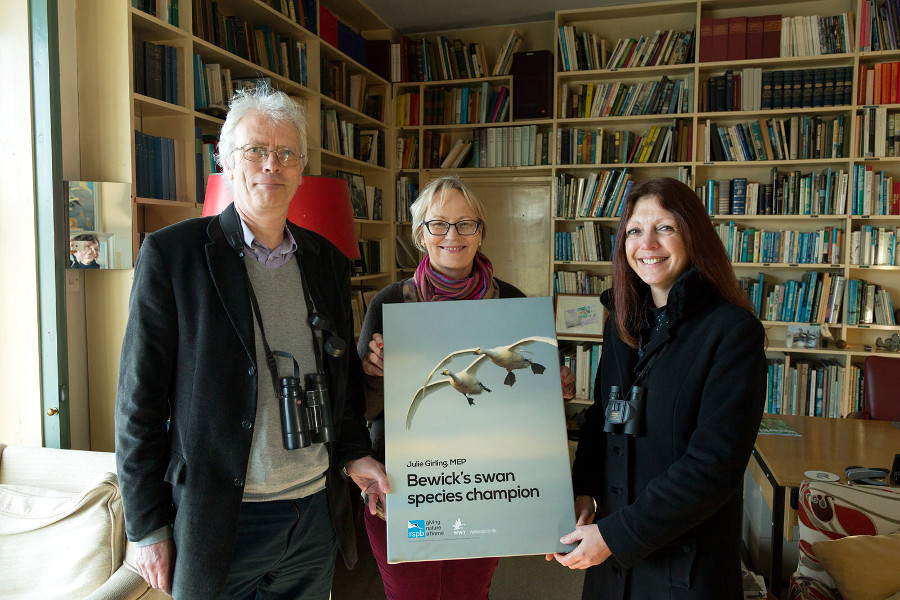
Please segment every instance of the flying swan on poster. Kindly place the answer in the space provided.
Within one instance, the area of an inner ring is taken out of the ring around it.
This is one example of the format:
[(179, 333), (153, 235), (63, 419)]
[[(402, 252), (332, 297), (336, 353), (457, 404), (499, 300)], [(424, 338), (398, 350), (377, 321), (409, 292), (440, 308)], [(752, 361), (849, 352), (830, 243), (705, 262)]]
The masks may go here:
[(554, 338), (539, 336), (535, 336), (522, 339), (510, 345), (486, 349), (479, 347), (456, 351), (447, 355), (431, 372), (425, 382), (426, 387), (434, 374), (446, 364), (458, 356), (469, 355), (477, 355), (486, 356), (497, 366), (506, 369), (507, 375), (504, 381), (505, 385), (512, 386), (516, 380), (513, 370), (530, 368), (534, 374), (541, 374), (545, 371), (545, 367), (528, 359), (520, 348), (536, 343), (545, 343), (557, 348), (557, 342)]
[[(543, 374), (545, 367), (526, 358), (518, 348), (533, 343), (545, 343), (557, 348), (557, 341), (553, 338), (536, 336), (523, 339), (509, 345), (489, 349), (475, 348), (457, 351), (447, 355), (430, 373), (424, 385), (417, 390), (408, 412), (406, 427), (409, 429), (414, 415), (425, 396), (436, 390), (451, 386), (465, 396), (470, 406), (475, 403), (472, 397), (485, 391), (491, 392), (475, 375), (480, 367), (489, 361), (508, 371), (504, 384), (511, 386), (515, 383), (515, 375), (511, 372), (516, 369), (530, 368), (534, 374)], [(444, 368), (441, 372), (447, 379), (431, 382), (432, 378), (440, 368), (458, 356), (475, 354), (479, 356), (458, 374)]]
[(440, 372), (448, 378), (429, 383), (417, 390), (407, 415), (406, 428), (409, 429), (414, 415), (425, 396), (436, 390), (451, 386), (465, 397), (470, 406), (475, 404), (473, 396), (482, 393), (482, 391), (491, 392), (475, 375), (480, 366), (488, 362), (486, 354), (477, 358), (463, 370), (457, 373), (453, 373), (448, 368)]

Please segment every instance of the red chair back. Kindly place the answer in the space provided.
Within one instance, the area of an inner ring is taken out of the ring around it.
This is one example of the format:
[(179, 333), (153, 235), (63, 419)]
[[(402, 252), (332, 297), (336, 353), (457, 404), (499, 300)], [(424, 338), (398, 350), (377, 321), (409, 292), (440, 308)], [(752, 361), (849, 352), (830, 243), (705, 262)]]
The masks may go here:
[(871, 419), (890, 421), (900, 421), (900, 358), (894, 358), (879, 356), (870, 356), (865, 359), (864, 366), (864, 380), (866, 396), (866, 411)]

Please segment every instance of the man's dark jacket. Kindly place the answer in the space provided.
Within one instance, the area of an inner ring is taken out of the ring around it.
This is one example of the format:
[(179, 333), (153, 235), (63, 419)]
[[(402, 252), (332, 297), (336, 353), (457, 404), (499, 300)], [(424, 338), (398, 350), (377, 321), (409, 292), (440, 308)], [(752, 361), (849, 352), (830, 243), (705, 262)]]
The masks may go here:
[[(257, 371), (254, 324), (244, 260), (228, 245), (218, 216), (188, 220), (151, 234), (143, 242), (135, 268), (128, 323), (122, 349), (116, 407), (116, 453), (128, 538), (137, 541), (164, 525), (173, 524), (177, 555), (173, 586), (174, 597), (196, 599), (215, 597), (223, 584), (232, 557), (255, 420), (258, 385), (272, 385), (270, 373)], [(289, 223), (288, 228), (299, 246), (294, 257), (301, 262), (316, 310), (330, 319), (350, 349), (340, 358), (325, 357), (337, 442), (327, 444), (330, 464), (326, 477), (327, 496), (339, 547), (349, 567), (357, 561), (347, 484), (339, 470), (349, 461), (371, 454), (363, 415), (364, 407), (359, 385), (361, 369), (353, 344), (350, 303), (350, 264), (346, 257), (324, 237)], [(304, 302), (302, 295), (284, 302)]]

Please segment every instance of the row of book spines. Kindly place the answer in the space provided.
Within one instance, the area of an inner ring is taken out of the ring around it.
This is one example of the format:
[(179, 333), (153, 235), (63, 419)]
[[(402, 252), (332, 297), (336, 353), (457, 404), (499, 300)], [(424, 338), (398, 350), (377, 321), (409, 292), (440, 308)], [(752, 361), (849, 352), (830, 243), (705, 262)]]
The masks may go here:
[(558, 176), (554, 190), (554, 213), (556, 217), (563, 218), (590, 217), (619, 217), (622, 209), (622, 199), (626, 198), (633, 184), (632, 175), (624, 168), (620, 171), (608, 170), (590, 174), (587, 178), (577, 178), (565, 173)]
[(205, 64), (200, 56), (195, 54), (193, 60), (194, 107), (197, 111), (213, 107), (225, 110), (233, 95), (233, 83), (230, 68), (223, 68), (218, 64)]
[(372, 275), (382, 273), (382, 240), (358, 240), (358, 245), (361, 257), (353, 261), (354, 271), (354, 275)]
[(840, 264), (844, 235), (842, 230), (832, 227), (813, 232), (804, 232), (787, 230), (773, 231), (737, 228), (733, 222), (728, 225), (717, 225), (716, 230), (725, 247), (726, 252), (733, 263), (772, 263), (795, 264)]
[(900, 156), (900, 118), (897, 113), (888, 114), (886, 107), (863, 107), (859, 113), (855, 114), (856, 126), (856, 137), (853, 146), (858, 156), (868, 158), (875, 158)]
[(715, 18), (701, 17), (699, 36), (699, 62), (715, 62), (733, 60), (776, 58), (780, 53), (782, 19), (781, 14), (749, 17)]
[(829, 167), (819, 174), (796, 171), (785, 173), (772, 169), (772, 183), (749, 182), (746, 178), (719, 180), (708, 179), (705, 186), (697, 187), (695, 191), (707, 208), (709, 215), (845, 215), (849, 176), (841, 170), (833, 170)]
[(711, 161), (750, 161), (840, 158), (848, 156), (848, 139), (844, 115), (825, 116), (817, 115), (804, 115), (777, 119), (770, 119), (745, 122), (721, 127), (707, 119), (706, 124), (701, 123), (705, 154)]
[(302, 83), (299, 56), (299, 41), (273, 32), (270, 26), (265, 24), (257, 25), (240, 17), (221, 13), (217, 2), (201, 1), (194, 2), (195, 12), (200, 11), (199, 15), (195, 14), (193, 34), (227, 51), (270, 71), (288, 78), (298, 83)]
[(419, 140), (418, 136), (413, 136), (409, 137), (399, 137), (397, 141), (397, 163), (401, 170), (413, 170), (418, 168), (419, 160)]
[(886, 177), (884, 171), (875, 172), (870, 164), (855, 164), (853, 170), (850, 194), (851, 200), (850, 207), (852, 215), (900, 215), (900, 188), (893, 177)]
[(900, 41), (900, 16), (898, 12), (900, 5), (896, 0), (884, 0), (878, 8), (872, 0), (863, 0), (861, 11), (861, 23), (860, 46), (862, 50), (886, 50), (897, 49)]
[(544, 130), (539, 130), (536, 125), (507, 128), (499, 128), (481, 129), (475, 132), (473, 140), (473, 153), (472, 160), (469, 166), (475, 168), (486, 168), (516, 166), (536, 166), (549, 164), (549, 133)]
[(783, 283), (775, 284), (769, 289), (765, 289), (762, 276), (759, 282), (750, 285), (751, 298), (761, 302), (760, 318), (766, 320), (805, 323), (823, 323), (836, 324), (840, 322), (840, 314), (843, 301), (843, 291), (845, 278), (841, 275), (808, 271), (800, 281), (790, 280)]
[(894, 317), (891, 296), (889, 291), (878, 284), (874, 284), (862, 279), (850, 279), (847, 285), (848, 299), (847, 325), (870, 324), (875, 324), (892, 326), (896, 324)]
[(420, 108), (420, 94), (416, 92), (401, 93), (397, 97), (395, 108), (395, 118), (397, 126), (418, 126), (420, 122), (420, 112), (424, 111), (424, 125), (467, 124), (498, 123), (508, 119), (510, 104), (509, 88), (504, 85), (494, 91), (485, 84), (480, 89), (464, 87), (460, 88), (426, 90), (424, 97), (424, 110)]
[(781, 57), (824, 55), (850, 52), (853, 47), (853, 13), (846, 12), (832, 16), (823, 16), (815, 15), (786, 17), (782, 18), (781, 46)]
[(873, 265), (896, 266), (897, 235), (895, 228), (879, 227), (864, 225), (858, 230), (850, 233), (850, 252), (849, 259), (851, 264), (858, 265)]
[(560, 48), (560, 57), (562, 69), (566, 71), (605, 69), (608, 61), (608, 45), (605, 39), (595, 34), (587, 32), (578, 33), (575, 26), (560, 26), (557, 31)]
[(860, 64), (858, 70), (857, 93), (857, 104), (861, 105), (884, 104), (894, 104), (900, 102), (900, 62), (886, 62), (873, 65)]
[(397, 221), (407, 223), (412, 221), (410, 208), (419, 195), (418, 177), (401, 176), (397, 179), (396, 186), (396, 217)]
[(612, 284), (612, 275), (599, 275), (583, 270), (575, 271), (555, 271), (553, 274), (553, 286), (555, 294), (566, 294), (599, 295), (605, 290), (610, 288)]
[[(465, 166), (475, 168), (515, 167), (544, 165), (549, 164), (548, 149), (548, 134), (544, 131), (539, 131), (536, 125), (527, 126), (478, 129), (471, 138), (463, 138), (466, 142), (470, 142), (471, 160)], [(459, 142), (452, 142), (452, 134), (428, 131), (424, 131), (422, 140), (423, 160), (423, 168), (452, 168), (449, 164), (444, 166), (451, 151)], [(464, 166), (462, 162), (455, 166)]]
[(479, 43), (467, 43), (459, 39), (451, 40), (440, 34), (437, 38), (437, 49), (440, 68), (441, 78), (448, 80), (488, 77), (488, 66), (483, 44)]
[(817, 360), (803, 359), (795, 360), (786, 368), (782, 359), (769, 359), (767, 370), (767, 392), (766, 413), (777, 414), (826, 417), (843, 417), (857, 409), (851, 398), (844, 398), (843, 391), (846, 368), (835, 359), (826, 358)]
[(674, 126), (654, 125), (642, 135), (638, 135), (631, 131), (605, 131), (602, 127), (593, 130), (577, 128), (558, 128), (557, 164), (564, 165), (593, 164), (633, 164), (679, 162), (690, 161), (692, 152), (691, 143), (693, 125), (679, 121)]
[(643, 67), (671, 64), (684, 64), (693, 62), (695, 37), (693, 29), (678, 31), (674, 30), (656, 31), (653, 35), (643, 36), (637, 39), (633, 38), (620, 38), (610, 54), (606, 67), (612, 69)]
[[(220, 39), (223, 22), (229, 18), (240, 18), (230, 15), (225, 15), (219, 8), (219, 2), (212, 0), (193, 0), (192, 4), (193, 14), (193, 34), (209, 42), (222, 47), (216, 40)], [(316, 5), (315, 0), (281, 0), (280, 7), (276, 7), (277, 10), (302, 27), (313, 33), (317, 31)], [(149, 1), (147, 0), (132, 0), (132, 2), (139, 1)], [(173, 2), (177, 4), (177, 0), (169, 0)], [(161, 3), (165, 0), (157, 0)]]
[[(485, 77), (508, 74), (512, 65), (512, 56), (522, 44), (522, 37), (513, 28), (502, 46), (492, 69), (487, 71), (487, 60), (483, 45), (479, 43), (467, 44), (461, 40), (454, 40), (452, 59), (447, 46), (448, 41), (440, 35), (436, 43), (426, 38), (413, 38), (403, 35), (400, 42), (391, 45), (392, 67), (392, 82), (422, 82)], [(445, 48), (445, 53), (441, 56), (441, 48)]]
[[(342, 119), (339, 113), (333, 109), (321, 109), (321, 124), (322, 148), (357, 160), (361, 160), (379, 166), (384, 166), (384, 156), (383, 147), (384, 143), (383, 132), (373, 130), (364, 132), (358, 125)], [(381, 141), (377, 147), (382, 148), (374, 155), (363, 156), (361, 138), (364, 133), (379, 136)]]
[(143, 95), (176, 105), (181, 105), (183, 101), (183, 92), (180, 88), (179, 81), (180, 63), (179, 56), (183, 50), (177, 47), (145, 41), (135, 37), (133, 43), (134, 92)]
[(136, 173), (135, 192), (137, 197), (170, 200), (177, 200), (176, 185), (176, 164), (178, 164), (176, 153), (180, 155), (183, 150), (182, 143), (170, 138), (150, 135), (135, 129), (135, 155)]
[[(755, 91), (759, 93), (759, 110), (766, 110), (792, 108), (811, 108), (837, 106), (850, 104), (852, 96), (852, 66), (785, 71), (761, 71), (759, 87)], [(704, 112), (754, 110), (755, 108), (742, 106), (742, 97), (740, 91), (747, 83), (743, 74), (727, 71), (724, 75), (710, 77), (701, 89), (700, 110)]]
[(578, 344), (573, 348), (560, 349), (561, 363), (570, 369), (575, 376), (575, 397), (583, 399), (593, 399), (593, 386), (599, 365), (600, 349), (599, 344)]
[(674, 114), (690, 112), (690, 101), (693, 91), (691, 83), (692, 75), (684, 79), (672, 79), (664, 76), (657, 80), (631, 84), (616, 82), (612, 83), (564, 84), (561, 88), (561, 97), (560, 108), (561, 118), (599, 118), (603, 117), (660, 114)]
[(379, 121), (383, 121), (383, 86), (368, 85), (365, 74), (351, 73), (346, 67), (346, 63), (331, 61), (323, 57), (321, 61), (320, 78), (320, 92), (326, 96), (345, 105), (353, 110), (363, 113)]
[(579, 225), (574, 232), (562, 231), (555, 232), (555, 261), (583, 261), (594, 262), (611, 260), (615, 242), (615, 230), (596, 223), (584, 225)]
[(178, 28), (180, 23), (179, 10), (179, 4), (178, 0), (131, 0), (131, 5), (139, 10), (156, 17), (165, 22)]

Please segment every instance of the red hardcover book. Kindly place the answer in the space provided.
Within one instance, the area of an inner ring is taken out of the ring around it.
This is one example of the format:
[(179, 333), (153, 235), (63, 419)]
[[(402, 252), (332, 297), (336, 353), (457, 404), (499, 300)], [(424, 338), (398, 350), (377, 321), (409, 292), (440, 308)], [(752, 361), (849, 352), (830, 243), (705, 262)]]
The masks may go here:
[(857, 105), (865, 105), (865, 95), (866, 85), (867, 69), (866, 65), (860, 64), (858, 68), (857, 99)]
[(877, 104), (882, 103), (881, 92), (882, 75), (883, 69), (883, 63), (875, 64), (874, 71), (873, 98), (872, 103)]
[(900, 63), (892, 62), (891, 65), (891, 97), (889, 101), (892, 104), (897, 104), (898, 101), (900, 101), (900, 96), (897, 95), (897, 77), (900, 77), (900, 73), (898, 73), (898, 67), (900, 67)]
[(723, 18), (721, 19), (714, 19), (713, 24), (713, 46), (712, 61), (715, 62), (728, 60), (728, 45), (729, 19)]
[(713, 23), (714, 19), (710, 18), (701, 18), (699, 46), (699, 62), (711, 62), (713, 54)]
[(763, 53), (762, 58), (775, 58), (780, 57), (781, 39), (781, 32), (782, 18), (780, 14), (775, 15), (768, 15), (764, 16), (763, 38)]
[(319, 37), (333, 46), (334, 48), (338, 48), (338, 21), (335, 15), (326, 8), (320, 5), (319, 10)]
[(759, 59), (763, 58), (763, 47), (764, 17), (762, 16), (747, 17), (746, 36), (746, 44), (745, 59)]
[(746, 57), (747, 31), (747, 16), (728, 17), (727, 60), (744, 60)]

